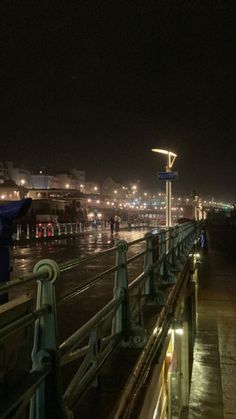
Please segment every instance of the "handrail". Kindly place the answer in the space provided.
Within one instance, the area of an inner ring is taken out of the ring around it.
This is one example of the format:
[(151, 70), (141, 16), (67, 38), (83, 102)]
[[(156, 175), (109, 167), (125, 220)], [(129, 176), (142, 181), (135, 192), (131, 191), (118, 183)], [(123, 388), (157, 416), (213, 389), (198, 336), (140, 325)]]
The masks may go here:
[(118, 298), (120, 299), (114, 299), (112, 300), (105, 306), (93, 317), (86, 323), (76, 332), (60, 345), (60, 349), (61, 353), (62, 356), (66, 354), (68, 352), (73, 350), (79, 340), (82, 340), (86, 334), (88, 334), (91, 329), (95, 326), (99, 324), (102, 319), (112, 310), (113, 310), (118, 307), (120, 303), (124, 300), (124, 296), (122, 296)]
[(42, 269), (40, 272), (34, 273), (29, 274), (19, 278), (14, 279), (0, 285), (0, 295), (4, 294), (7, 291), (15, 287), (24, 285), (26, 283), (48, 278), (48, 271), (42, 272)]
[[(102, 366), (118, 344), (133, 345), (131, 336), (135, 336), (136, 330), (142, 329), (140, 310), (149, 302), (156, 303), (156, 297), (160, 284), (167, 283), (172, 287), (166, 302), (166, 307), (162, 309), (157, 320), (156, 327), (163, 330), (165, 319), (169, 313), (168, 309), (170, 298), (175, 299), (181, 287), (181, 281), (177, 280), (178, 275), (187, 259), (190, 251), (193, 247), (201, 225), (188, 224), (170, 228), (162, 229), (155, 234), (151, 232), (141, 238), (128, 242), (121, 240), (116, 242), (112, 248), (84, 257), (76, 258), (60, 264), (48, 259), (38, 262), (35, 267), (33, 273), (13, 280), (0, 286), (0, 295), (10, 289), (28, 283), (37, 281), (38, 285), (36, 309), (7, 325), (0, 332), (0, 339), (4, 339), (17, 330), (30, 324), (35, 323), (32, 371), (43, 371), (46, 366), (51, 366), (50, 373), (58, 385), (52, 396), (52, 388), (48, 387), (51, 380), (38, 385), (34, 390), (39, 395), (31, 400), (31, 412), (35, 412), (40, 408), (40, 400), (44, 400), (44, 405), (51, 396), (63, 417), (70, 413), (75, 401), (79, 399), (89, 384), (98, 374)], [(57, 307), (78, 295), (84, 293), (89, 290), (105, 277), (114, 273), (114, 289), (113, 298), (84, 324), (63, 342), (59, 344), (57, 334), (57, 319), (56, 315)], [(111, 266), (101, 273), (97, 274), (81, 285), (71, 290), (56, 300), (55, 291), (56, 282), (60, 275), (67, 271), (107, 255), (115, 255), (115, 260)], [(61, 366), (79, 357), (82, 361), (63, 397), (60, 385)], [(128, 275), (128, 265), (138, 260), (143, 261), (143, 269), (130, 283)], [(138, 253), (127, 258), (127, 254), (135, 245), (145, 243), (145, 250), (139, 249)], [(143, 347), (145, 343), (145, 334), (136, 342)], [(154, 347), (158, 343), (155, 334)], [(31, 419), (38, 417), (32, 413)], [(132, 295), (132, 304), (128, 303)], [(47, 418), (43, 414), (42, 419)]]
[(72, 290), (67, 294), (63, 295), (63, 296), (58, 298), (57, 301), (58, 305), (60, 305), (67, 301), (68, 300), (75, 297), (91, 288), (95, 285), (103, 278), (108, 275), (117, 271), (118, 271), (119, 267), (117, 266), (115, 266), (108, 269), (100, 274), (99, 274), (95, 276), (86, 283), (79, 287), (77, 287), (73, 290)]
[(112, 254), (117, 249), (115, 245), (114, 247), (108, 249), (92, 255), (85, 257), (73, 259), (65, 263), (63, 263), (59, 265), (61, 273), (67, 270), (70, 270), (77, 267), (82, 264), (97, 258), (108, 254)]
[(16, 331), (16, 328), (18, 330), (32, 323), (37, 319), (44, 315), (45, 314), (50, 312), (50, 305), (46, 305), (41, 308), (37, 310), (32, 311), (32, 312), (27, 314), (3, 327), (0, 331), (0, 340), (4, 339), (7, 336), (9, 336)]
[(138, 397), (140, 392), (143, 387), (147, 377), (147, 372), (160, 345), (161, 346), (169, 328), (172, 320), (171, 312), (172, 314), (174, 311), (174, 305), (176, 300), (175, 295), (179, 296), (179, 291), (183, 281), (186, 281), (186, 271), (188, 271), (191, 261), (189, 260), (181, 274), (178, 283), (176, 287), (172, 288), (165, 305), (162, 310), (153, 328), (146, 346), (145, 346), (138, 359), (131, 373), (125, 388), (119, 401), (118, 401), (116, 410), (113, 414), (114, 419), (123, 418), (128, 418), (134, 404)]

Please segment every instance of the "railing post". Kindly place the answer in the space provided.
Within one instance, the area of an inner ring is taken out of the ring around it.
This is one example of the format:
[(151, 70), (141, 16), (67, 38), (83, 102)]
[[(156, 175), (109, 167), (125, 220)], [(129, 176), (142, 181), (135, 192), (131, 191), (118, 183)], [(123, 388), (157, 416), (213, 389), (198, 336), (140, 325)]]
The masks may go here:
[(160, 234), (160, 261), (161, 259), (160, 266), (160, 275), (161, 283), (164, 284), (172, 284), (176, 282), (176, 278), (175, 275), (170, 272), (172, 254), (171, 256), (171, 238), (170, 236), (171, 232), (170, 230), (166, 230)]
[(29, 239), (30, 237), (30, 228), (29, 224), (27, 224), (27, 228), (26, 239), (30, 240)]
[(144, 294), (148, 296), (153, 300), (155, 295), (155, 292), (153, 280), (153, 264), (154, 260), (153, 255), (153, 245), (154, 235), (150, 232), (145, 234), (146, 244), (146, 251), (144, 263), (144, 270), (147, 276), (147, 278), (145, 283)]
[(46, 305), (51, 309), (35, 321), (34, 343), (33, 347), (32, 356), (33, 365), (32, 370), (42, 369), (45, 366), (51, 366), (51, 372), (39, 386), (36, 391), (34, 396), (31, 400), (30, 409), (30, 419), (48, 419), (54, 417), (64, 417), (63, 410), (62, 397), (59, 348), (57, 330), (56, 300), (55, 293), (55, 281), (60, 277), (60, 271), (56, 262), (49, 259), (38, 261), (34, 268), (34, 272), (43, 272), (48, 271), (48, 278), (44, 279), (38, 280), (38, 286), (36, 308), (39, 309)]
[(171, 235), (171, 244), (172, 250), (171, 255), (172, 253), (171, 260), (171, 271), (174, 272), (180, 272), (182, 268), (182, 264), (180, 258), (180, 246), (179, 242), (180, 238), (180, 232), (178, 226), (174, 228), (173, 228), (170, 233)]
[(16, 240), (19, 241), (20, 239), (20, 226), (18, 223), (17, 225)]
[(125, 295), (125, 299), (123, 303), (118, 308), (114, 317), (113, 322), (112, 329), (113, 333), (119, 333), (121, 332), (125, 340), (129, 339), (128, 338), (128, 275), (127, 270), (126, 255), (128, 248), (127, 242), (123, 240), (118, 240), (116, 244), (117, 248), (116, 259), (116, 264), (119, 270), (115, 274), (115, 278), (114, 289), (113, 293), (115, 298), (119, 298), (121, 295)]
[(35, 237), (36, 238), (40, 237), (39, 236), (38, 233), (38, 226), (36, 223)]

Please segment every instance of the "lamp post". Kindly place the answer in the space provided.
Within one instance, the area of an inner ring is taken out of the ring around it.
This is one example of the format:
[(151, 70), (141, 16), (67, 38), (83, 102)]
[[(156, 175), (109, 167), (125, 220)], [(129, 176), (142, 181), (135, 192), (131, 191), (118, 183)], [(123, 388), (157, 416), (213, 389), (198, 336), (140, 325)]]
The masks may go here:
[[(166, 225), (167, 227), (171, 227), (172, 222), (171, 215), (171, 181), (167, 179), (166, 180)], [(167, 159), (166, 172), (171, 172), (174, 162), (177, 156), (177, 154), (173, 153), (173, 152), (161, 149), (152, 149), (152, 151), (158, 153), (163, 154), (167, 156)]]

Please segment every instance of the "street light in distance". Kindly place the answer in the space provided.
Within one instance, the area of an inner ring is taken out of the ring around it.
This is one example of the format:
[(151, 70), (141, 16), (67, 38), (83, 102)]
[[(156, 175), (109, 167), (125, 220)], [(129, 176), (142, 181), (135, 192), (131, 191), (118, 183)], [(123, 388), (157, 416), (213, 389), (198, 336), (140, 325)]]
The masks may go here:
[[(168, 179), (166, 179), (166, 227), (171, 227), (172, 223), (171, 210), (171, 181)], [(156, 148), (157, 149), (152, 149), (152, 151), (158, 153), (166, 155), (167, 157), (166, 172), (171, 172), (174, 162), (177, 157), (177, 154), (172, 152), (172, 151)]]

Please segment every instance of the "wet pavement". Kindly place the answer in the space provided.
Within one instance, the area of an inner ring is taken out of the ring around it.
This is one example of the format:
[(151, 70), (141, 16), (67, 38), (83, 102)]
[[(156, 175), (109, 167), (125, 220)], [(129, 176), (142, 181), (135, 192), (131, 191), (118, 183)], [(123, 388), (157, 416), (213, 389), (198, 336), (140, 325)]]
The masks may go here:
[[(56, 285), (58, 328), (59, 342), (62, 342), (73, 333), (104, 306), (113, 297), (114, 277), (114, 273), (104, 278), (92, 288), (83, 293), (77, 295), (76, 291), (81, 284), (86, 283), (97, 273), (102, 272), (115, 264), (115, 252), (111, 255), (106, 255), (103, 257), (90, 261), (84, 265), (80, 265), (78, 268), (63, 272)], [(16, 246), (12, 252), (13, 278), (20, 277), (31, 272), (36, 262), (44, 258), (51, 258), (60, 263), (82, 256), (87, 256), (100, 251), (108, 249), (114, 246), (116, 240), (122, 239), (129, 242), (143, 237), (147, 230), (140, 230), (134, 231), (122, 231), (113, 235), (106, 231), (81, 234), (78, 238), (33, 242), (29, 245)], [(76, 361), (63, 368), (62, 372), (63, 380), (64, 391), (76, 370), (79, 361)], [(91, 409), (94, 410), (94, 402), (99, 403), (96, 390), (95, 392), (93, 402), (91, 407), (91, 400), (85, 401), (83, 406), (79, 408), (80, 413), (79, 417), (87, 418), (91, 419)], [(130, 264), (128, 268), (129, 280), (132, 281), (143, 269), (144, 255), (140, 259)], [(36, 294), (36, 287), (28, 284), (20, 289), (11, 291), (11, 299), (20, 293), (26, 293), (34, 298)], [(141, 251), (145, 248), (145, 241), (134, 245), (127, 253), (127, 257), (133, 256)], [(100, 407), (99, 418), (107, 417), (108, 401), (107, 399), (105, 405)], [(105, 394), (112, 398), (113, 403), (119, 392), (111, 393), (110, 390)], [(73, 295), (71, 298), (64, 299), (67, 294)], [(102, 408), (105, 408), (102, 417)], [(124, 371), (127, 375), (129, 370)], [(107, 384), (109, 388), (111, 384)], [(95, 414), (95, 418), (99, 417)], [(81, 410), (83, 411), (82, 417)]]
[[(114, 273), (104, 278), (98, 283), (90, 289), (83, 293), (77, 294), (78, 287), (87, 283), (96, 275), (115, 265), (115, 251), (113, 254), (104, 256), (82, 265), (77, 268), (63, 272), (56, 284), (56, 296), (58, 303), (58, 319), (60, 343), (65, 339), (106, 304), (112, 298), (114, 282)], [(56, 240), (33, 242), (29, 244), (14, 247), (12, 253), (13, 279), (28, 274), (32, 271), (35, 264), (41, 259), (48, 258), (54, 259), (59, 264), (81, 256), (87, 256), (110, 248), (114, 246), (116, 240), (122, 239), (128, 242), (135, 240), (144, 236), (146, 229), (135, 231), (124, 231), (111, 235), (109, 231), (97, 232), (82, 234), (79, 237)], [(26, 294), (34, 298), (36, 295), (36, 284), (28, 283), (21, 287), (12, 289), (9, 294), (10, 299), (23, 294)], [(139, 273), (141, 273), (143, 268), (143, 257), (138, 263), (129, 265), (128, 271), (130, 282)], [(132, 256), (144, 249), (145, 242), (136, 245), (128, 251), (127, 256)]]
[(69, 260), (75, 258), (92, 254), (94, 252), (98, 252), (109, 248), (113, 246), (115, 241), (121, 239), (128, 241), (128, 242), (134, 240), (143, 236), (147, 230), (144, 229), (135, 231), (120, 231), (119, 233), (111, 234), (106, 230), (100, 232), (96, 231), (87, 233), (81, 233), (78, 237), (72, 238), (64, 238), (52, 240), (46, 240), (40, 239), (38, 242), (34, 241), (21, 245), (14, 246), (11, 257), (13, 270), (12, 274), (12, 278), (20, 277), (29, 273), (32, 272), (34, 265), (40, 260), (46, 258), (53, 258), (58, 264)]
[(189, 414), (189, 419), (231, 419), (236, 418), (236, 255), (234, 250), (226, 251), (209, 249), (203, 260), (200, 271), (199, 313), (198, 320), (198, 331), (196, 337), (193, 370), (191, 386)]
[[(200, 268), (200, 279), (198, 329), (196, 338), (190, 400), (189, 419), (231, 419), (236, 418), (236, 283), (236, 254), (209, 249), (203, 258), (203, 262)], [(141, 237), (145, 234), (144, 230), (128, 232), (123, 231), (113, 236), (108, 231), (83, 234), (76, 238), (63, 239), (52, 241), (42, 241), (15, 247), (12, 252), (13, 270), (13, 278), (25, 275), (32, 271), (33, 267), (37, 261), (43, 258), (51, 258), (61, 263), (77, 257), (89, 255), (113, 247), (115, 239), (123, 239), (129, 242)], [(109, 278), (91, 290), (85, 296), (80, 296), (68, 301), (58, 309), (60, 342), (63, 340), (91, 316), (91, 311), (96, 312), (103, 306), (106, 299), (110, 299), (113, 287), (113, 278)], [(115, 259), (107, 256), (104, 260), (90, 265), (85, 269), (74, 270), (63, 273), (58, 286), (58, 296), (70, 292), (91, 275), (113, 263)], [(140, 244), (133, 249), (133, 254), (141, 250)], [(21, 291), (32, 293), (32, 289), (26, 287)], [(130, 269), (132, 274), (132, 265)]]

